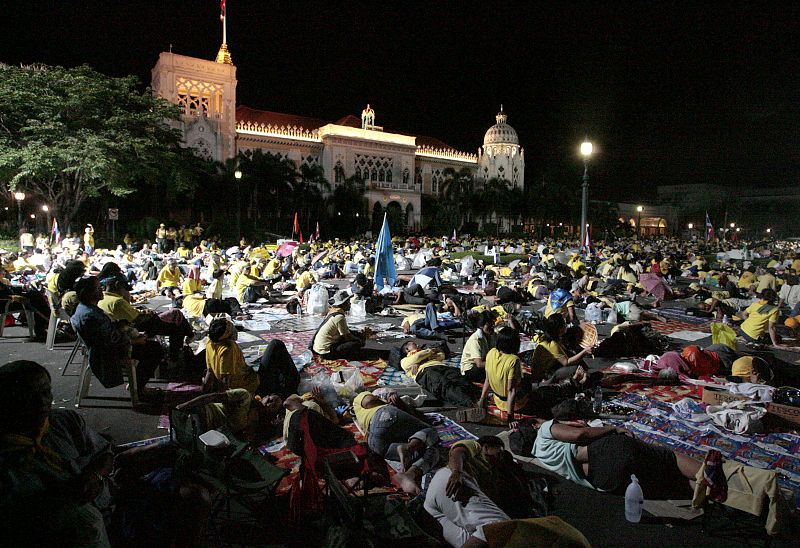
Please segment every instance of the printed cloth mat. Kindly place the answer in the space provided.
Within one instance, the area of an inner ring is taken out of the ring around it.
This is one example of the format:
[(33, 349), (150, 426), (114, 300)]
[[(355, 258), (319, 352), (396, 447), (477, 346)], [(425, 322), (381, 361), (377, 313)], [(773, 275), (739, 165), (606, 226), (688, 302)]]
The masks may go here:
[[(256, 449), (262, 455), (270, 455), (276, 459), (275, 465), (284, 468), (291, 470), (290, 474), (283, 478), (276, 489), (276, 494), (280, 496), (288, 494), (294, 475), (299, 473), (301, 458), (288, 450), (283, 438), (279, 438)], [(428, 413), (427, 416), (433, 419), (434, 426), (440, 438), (440, 442), (443, 447), (447, 448), (461, 440), (478, 438), (453, 420), (436, 413)], [(356, 441), (365, 442), (364, 437), (353, 422), (341, 426), (353, 433)], [(393, 467), (389, 466), (390, 478), (397, 474)]]
[(671, 403), (679, 401), (685, 398), (689, 398), (699, 400), (697, 387), (689, 385), (653, 385), (648, 383), (638, 382), (624, 382), (613, 387), (614, 390), (667, 403)]
[(301, 316), (293, 316), (273, 323), (273, 328), (282, 331), (291, 331), (296, 332), (311, 331), (315, 331), (320, 324), (325, 318), (321, 316), (307, 315)]
[(742, 345), (763, 347), (764, 350), (770, 350), (775, 349), (790, 352), (796, 353), (800, 353), (800, 346), (788, 345), (778, 345), (774, 346), (772, 345), (754, 345), (745, 340), (743, 337), (740, 336), (736, 338), (738, 342), (742, 343)]
[(682, 321), (668, 320), (667, 322), (651, 321), (650, 326), (656, 331), (662, 334), (667, 335), (680, 331), (696, 331), (710, 333), (710, 321), (703, 324), (690, 323)]
[(711, 321), (711, 318), (700, 317), (686, 314), (685, 309), (673, 308), (665, 308), (661, 308), (653, 309), (652, 312), (664, 317), (668, 319), (668, 320), (681, 321), (685, 323), (698, 324), (702, 325), (707, 324)]
[(758, 468), (776, 470), (780, 485), (794, 492), (794, 501), (800, 492), (800, 436), (796, 433), (776, 433), (749, 435), (738, 435), (725, 431), (709, 422), (695, 423), (683, 419), (674, 412), (670, 405), (639, 394), (627, 393), (616, 397), (613, 401), (639, 410), (623, 424), (644, 442), (660, 445), (664, 445), (701, 461), (710, 448), (718, 449), (726, 459)]
[(170, 426), (169, 415), (170, 410), (177, 405), (200, 395), (203, 386), (190, 383), (168, 383), (164, 391), (164, 400), (157, 428), (162, 429), (169, 430)]
[(407, 386), (413, 386), (416, 384), (414, 380), (402, 371), (390, 368), (387, 367), (377, 380), (377, 385), (384, 387)]
[(291, 331), (260, 333), (259, 337), (268, 342), (274, 339), (278, 339), (282, 341), (287, 345), (292, 344), (293, 346), (292, 355), (298, 355), (308, 349), (314, 334), (314, 330), (295, 332)]
[(343, 359), (335, 360), (325, 360), (315, 355), (312, 360), (312, 362), (305, 367), (301, 375), (303, 377), (312, 377), (318, 373), (323, 372), (329, 375), (337, 371), (343, 367), (358, 367), (365, 387), (368, 388), (376, 386), (379, 379), (386, 369), (387, 365), (386, 361), (382, 359), (359, 361), (348, 361)]

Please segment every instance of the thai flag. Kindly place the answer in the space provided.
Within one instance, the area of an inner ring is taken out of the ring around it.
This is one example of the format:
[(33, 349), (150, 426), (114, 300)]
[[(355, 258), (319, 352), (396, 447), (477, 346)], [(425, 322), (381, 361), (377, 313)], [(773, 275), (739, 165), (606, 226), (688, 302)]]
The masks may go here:
[(61, 235), (58, 224), (56, 219), (53, 219), (53, 225), (51, 230), (51, 234), (53, 238), (56, 243), (59, 243), (61, 239)]
[(317, 220), (316, 226), (316, 230), (314, 234), (314, 241), (319, 241), (320, 237), (320, 228), (319, 223)]
[(705, 222), (706, 230), (706, 238), (705, 238), (707, 242), (713, 239), (714, 237), (714, 229), (709, 216), (707, 212), (706, 213), (706, 218)]
[(582, 250), (587, 253), (591, 253), (592, 242), (591, 239), (591, 227), (587, 224), (584, 241), (582, 243)]
[(224, 21), (226, 14), (226, 0), (220, 0), (220, 21)]

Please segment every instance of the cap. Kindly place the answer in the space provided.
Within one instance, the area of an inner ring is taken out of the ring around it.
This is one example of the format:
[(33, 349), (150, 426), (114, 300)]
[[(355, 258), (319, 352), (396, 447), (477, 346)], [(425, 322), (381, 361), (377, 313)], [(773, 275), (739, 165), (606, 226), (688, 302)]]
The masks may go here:
[(753, 356), (744, 356), (734, 361), (732, 365), (732, 375), (742, 377), (748, 376), (754, 372), (753, 365)]

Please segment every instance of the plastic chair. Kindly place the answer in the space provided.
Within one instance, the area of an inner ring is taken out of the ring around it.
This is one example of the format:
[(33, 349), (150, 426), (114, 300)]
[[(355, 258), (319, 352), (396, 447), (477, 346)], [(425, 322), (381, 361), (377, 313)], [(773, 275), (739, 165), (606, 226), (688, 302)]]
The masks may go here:
[(34, 329), (34, 312), (27, 298), (15, 295), (7, 299), (0, 299), (0, 304), (3, 308), (3, 312), (0, 318), (0, 337), (2, 337), (4, 332), (5, 324), (7, 317), (17, 312), (21, 312), (18, 310), (10, 310), (13, 304), (21, 305), (22, 311), (20, 311), (26, 315), (27, 323), (30, 337), (33, 338), (35, 334)]
[[(83, 399), (87, 397), (90, 386), (92, 374), (88, 358), (88, 353), (84, 352), (83, 358), (76, 396), (76, 405), (80, 407)], [(128, 359), (127, 363), (123, 364), (123, 376), (127, 378), (129, 388), (131, 403), (133, 407), (137, 407), (139, 402), (138, 393), (138, 384), (136, 372), (138, 361), (134, 359)], [(78, 333), (76, 333), (78, 340), (76, 343), (76, 349), (79, 344), (88, 349)]]
[(47, 331), (46, 346), (47, 350), (53, 350), (59, 322), (62, 321), (69, 322), (70, 318), (66, 311), (62, 308), (59, 296), (46, 289), (46, 294), (50, 307), (50, 317)]

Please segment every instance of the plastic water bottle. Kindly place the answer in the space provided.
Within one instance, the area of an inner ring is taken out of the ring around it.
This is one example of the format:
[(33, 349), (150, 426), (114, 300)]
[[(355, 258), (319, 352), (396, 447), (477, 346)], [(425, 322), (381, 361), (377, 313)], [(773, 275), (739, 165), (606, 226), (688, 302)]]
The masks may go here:
[(631, 482), (626, 490), (625, 497), (625, 516), (628, 522), (637, 523), (640, 521), (644, 502), (642, 490), (635, 475), (631, 475)]
[(731, 324), (729, 316), (726, 313), (723, 317), (722, 322), (725, 325), (729, 325)]
[(602, 388), (599, 386), (597, 386), (594, 392), (593, 401), (593, 411), (598, 414), (602, 411), (603, 395)]

